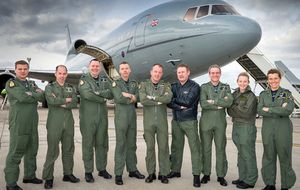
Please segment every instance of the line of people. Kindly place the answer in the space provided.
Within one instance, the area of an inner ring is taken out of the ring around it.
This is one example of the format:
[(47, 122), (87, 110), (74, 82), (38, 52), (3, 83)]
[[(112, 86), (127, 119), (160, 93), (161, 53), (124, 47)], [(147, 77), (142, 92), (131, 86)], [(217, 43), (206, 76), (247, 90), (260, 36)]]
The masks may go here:
[[(80, 95), (80, 106), (79, 110), (80, 124), (80, 131), (82, 135), (82, 157), (84, 164), (86, 182), (91, 183), (95, 181), (93, 174), (95, 162), (98, 175), (106, 179), (113, 178), (106, 169), (107, 164), (108, 140), (108, 111), (106, 105), (107, 100), (114, 99), (115, 105), (115, 122), (116, 144), (114, 159), (115, 163), (114, 170), (116, 185), (123, 185), (123, 175), (125, 164), (130, 177), (145, 179), (145, 183), (150, 183), (157, 178), (164, 184), (169, 183), (169, 178), (181, 178), (181, 173), (185, 136), (187, 137), (191, 155), (193, 186), (198, 187), (210, 181), (211, 167), (212, 142), (214, 139), (216, 154), (216, 168), (217, 180), (223, 187), (228, 185), (225, 178), (228, 168), (228, 164), (226, 156), (226, 109), (233, 121), (232, 139), (238, 150), (238, 179), (231, 182), (238, 188), (245, 189), (254, 187), (258, 177), (255, 148), (256, 134), (255, 122), (257, 113), (263, 117), (262, 132), (262, 137), (264, 149), (261, 173), (266, 186), (262, 190), (274, 190), (276, 181), (276, 164), (278, 155), (281, 169), (281, 189), (289, 189), (295, 184), (296, 178), (295, 173), (292, 168), (292, 136), (293, 126), (289, 117), (295, 106), (291, 92), (280, 87), (281, 73), (276, 69), (271, 69), (267, 75), (270, 88), (262, 92), (259, 97), (259, 102), (249, 86), (249, 77), (247, 73), (240, 73), (237, 78), (238, 88), (232, 93), (229, 85), (220, 82), (221, 70), (218, 65), (211, 65), (208, 70), (210, 81), (200, 86), (194, 81), (190, 79), (190, 67), (185, 64), (178, 64), (176, 72), (178, 81), (171, 85), (167, 82), (162, 80), (164, 67), (160, 64), (153, 64), (150, 73), (150, 79), (140, 83), (130, 78), (131, 70), (129, 63), (125, 62), (120, 63), (119, 68), (121, 79), (114, 81), (100, 75), (101, 69), (101, 64), (96, 58), (89, 62), (89, 73), (82, 75), (78, 87)], [(47, 122), (46, 126), (48, 147), (42, 177), (45, 181), (44, 188), (49, 189), (53, 188), (54, 178), (54, 164), (59, 155), (59, 142), (61, 146), (63, 169), (63, 181), (77, 183), (81, 180), (73, 174), (74, 158), (74, 122), (72, 110), (77, 107), (76, 89), (65, 82), (68, 74), (67, 66), (57, 65), (55, 75), (56, 81), (48, 84), (44, 93), (33, 81), (27, 80), (29, 64), (22, 60), (15, 63), (16, 78), (9, 80), (6, 85), (10, 105), (9, 116), (10, 143), (4, 171), (7, 190), (22, 190), (17, 184), (19, 176), (19, 164), (24, 156), (24, 172), (23, 183), (42, 184), (43, 180), (36, 177), (36, 159), (38, 148), (38, 122), (37, 103), (46, 99), (49, 107)], [(139, 101), (143, 106), (143, 115), (144, 137), (147, 149), (146, 160), (147, 177), (140, 173), (137, 167), (136, 144), (137, 120), (135, 105)], [(171, 153), (169, 153), (167, 112), (167, 106), (173, 110)], [(157, 140), (159, 173), (156, 173), (156, 162), (155, 139)], [(198, 109), (199, 101), (202, 109), (198, 129)], [(200, 181), (201, 172), (203, 176)]]

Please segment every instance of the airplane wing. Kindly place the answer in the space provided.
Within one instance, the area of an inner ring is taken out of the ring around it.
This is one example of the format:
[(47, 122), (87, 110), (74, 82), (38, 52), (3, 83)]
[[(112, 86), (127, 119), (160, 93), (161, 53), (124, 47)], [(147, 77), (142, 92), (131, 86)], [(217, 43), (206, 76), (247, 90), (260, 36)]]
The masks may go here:
[[(55, 70), (30, 70), (28, 76), (29, 78), (42, 80), (43, 81), (54, 81), (55, 79), (55, 75), (54, 77)], [(69, 72), (68, 75), (66, 82), (75, 85), (77, 85), (80, 78), (82, 74), (82, 71), (77, 71), (79, 72), (73, 71), (71, 72)], [(10, 78), (14, 77), (15, 73), (14, 69), (10, 68), (6, 69), (1, 69), (0, 67), (0, 78), (2, 83), (2, 79), (6, 81), (4, 77), (6, 77)]]

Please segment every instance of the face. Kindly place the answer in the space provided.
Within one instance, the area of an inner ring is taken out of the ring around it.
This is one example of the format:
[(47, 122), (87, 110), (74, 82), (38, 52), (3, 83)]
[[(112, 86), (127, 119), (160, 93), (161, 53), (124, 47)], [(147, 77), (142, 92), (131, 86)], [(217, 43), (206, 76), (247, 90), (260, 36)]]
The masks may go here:
[(89, 65), (89, 70), (90, 74), (94, 77), (98, 77), (100, 73), (101, 70), (100, 63), (99, 61), (92, 61)]
[(150, 73), (151, 77), (151, 81), (154, 83), (158, 83), (161, 79), (163, 74), (163, 70), (160, 66), (156, 65), (152, 68), (152, 69)]
[(177, 77), (180, 83), (184, 83), (188, 80), (190, 73), (190, 71), (185, 67), (180, 67), (178, 68), (177, 69)]
[(237, 82), (238, 85), (241, 92), (245, 92), (245, 91), (247, 88), (249, 84), (249, 80), (248, 77), (244, 76), (239, 76)]
[(219, 68), (211, 68), (209, 72), (209, 75), (211, 82), (218, 83), (220, 79), (221, 75), (221, 72)]
[(271, 89), (273, 90), (277, 90), (279, 88), (281, 79), (280, 78), (278, 74), (276, 73), (272, 73), (274, 74), (270, 74), (266, 77), (268, 77), (268, 84), (269, 84)]
[(29, 70), (29, 66), (25, 64), (24, 65), (22, 64), (17, 64), (15, 69), (16, 77), (21, 80), (26, 80), (27, 75), (28, 77)]
[(130, 66), (127, 64), (121, 64), (119, 67), (119, 72), (122, 78), (124, 79), (128, 79), (130, 75), (131, 71)]
[(60, 84), (64, 84), (67, 77), (67, 72), (65, 68), (63, 67), (58, 67), (57, 71), (55, 73), (56, 81)]

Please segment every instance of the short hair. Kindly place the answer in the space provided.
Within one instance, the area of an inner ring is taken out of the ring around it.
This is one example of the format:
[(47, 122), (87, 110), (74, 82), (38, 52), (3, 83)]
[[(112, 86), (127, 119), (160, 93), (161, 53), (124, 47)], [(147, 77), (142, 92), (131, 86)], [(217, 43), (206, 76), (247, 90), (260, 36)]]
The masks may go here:
[(152, 68), (153, 70), (153, 67), (158, 66), (161, 68), (162, 68), (162, 71), (164, 69), (162, 65), (163, 64), (158, 63), (154, 63), (156, 64), (153, 64)]
[(66, 71), (67, 73), (68, 71), (68, 70), (66, 66), (64, 65), (57, 65), (56, 67), (56, 71), (57, 71), (59, 67), (63, 67)]
[(215, 64), (214, 64), (212, 65), (208, 68), (208, 73), (210, 73), (210, 70), (213, 68), (218, 68), (221, 74), (221, 67), (219, 65)]
[(128, 62), (124, 61), (120, 63), (119, 67), (120, 69), (120, 65), (124, 65), (127, 64), (131, 69), (131, 67)]
[(267, 74), (267, 79), (268, 77), (268, 75), (271, 74), (278, 74), (278, 75), (280, 79), (282, 78), (282, 74), (280, 70), (276, 69), (272, 68), (274, 69), (270, 69)]
[(183, 67), (187, 69), (187, 71), (190, 71), (190, 67), (186, 64), (182, 63), (177, 65), (177, 69), (181, 67)]
[(29, 63), (24, 60), (18, 60), (20, 61), (16, 61), (15, 64), (15, 70), (17, 67), (17, 65), (27, 65), (28, 69), (29, 67)]
[(250, 80), (249, 81), (249, 76), (247, 72), (242, 72), (238, 75), (237, 80), (238, 82), (239, 77), (242, 76), (247, 77), (249, 82)]
[(100, 65), (100, 61), (98, 59), (94, 58), (95, 59), (90, 60), (89, 64), (90, 66), (91, 62), (95, 61), (99, 62)]

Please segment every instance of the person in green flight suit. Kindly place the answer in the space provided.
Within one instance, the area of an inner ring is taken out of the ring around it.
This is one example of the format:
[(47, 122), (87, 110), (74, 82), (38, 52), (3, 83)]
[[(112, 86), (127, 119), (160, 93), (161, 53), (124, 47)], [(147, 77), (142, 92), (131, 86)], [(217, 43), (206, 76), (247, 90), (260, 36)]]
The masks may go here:
[(101, 70), (101, 66), (100, 62), (96, 59), (92, 59), (89, 64), (89, 73), (82, 75), (79, 84), (78, 88), (80, 93), (80, 107), (79, 111), (80, 123), (80, 129), (82, 136), (82, 154), (84, 163), (85, 173), (85, 178), (86, 182), (90, 183), (94, 182), (94, 178), (92, 174), (94, 167), (94, 150), (95, 148), (96, 162), (96, 167), (98, 171), (98, 175), (103, 177), (106, 179), (110, 179), (112, 176), (106, 171), (107, 161), (107, 154), (109, 146), (108, 143), (108, 112), (106, 104), (106, 99), (112, 99), (113, 95), (110, 89), (110, 83), (109, 79), (100, 75)]
[(9, 79), (6, 84), (6, 88), (9, 102), (10, 102), (9, 115), (9, 122), (10, 140), (9, 151), (6, 160), (6, 165), (4, 171), (5, 175), (6, 187), (7, 190), (23, 190), (17, 184), (20, 172), (19, 167), (22, 157), (24, 157), (24, 172), (23, 183), (41, 184), (43, 181), (37, 178), (35, 172), (37, 168), (36, 163), (36, 159), (38, 148), (38, 114), (37, 109), (38, 101), (40, 102), (44, 101), (44, 92), (36, 85), (34, 81), (28, 80), (26, 79), (29, 72), (29, 64), (23, 60), (15, 62), (15, 67), (16, 79)]
[(238, 75), (237, 81), (238, 87), (232, 94), (234, 99), (231, 107), (227, 110), (229, 115), (232, 117), (233, 126), (232, 135), (232, 139), (238, 150), (238, 160), (237, 162), (239, 178), (231, 182), (239, 188), (245, 189), (254, 187), (258, 177), (258, 171), (257, 167), (255, 147), (256, 135), (257, 130), (255, 125), (257, 109), (257, 99), (255, 95), (251, 90), (249, 84), (249, 75), (245, 72), (243, 72)]
[(212, 140), (214, 139), (216, 150), (216, 163), (217, 181), (223, 186), (227, 186), (227, 182), (224, 177), (225, 177), (227, 172), (228, 166), (225, 149), (226, 149), (226, 129), (227, 125), (225, 108), (230, 107), (233, 101), (233, 99), (229, 85), (220, 82), (221, 68), (217, 65), (211, 65), (208, 70), (210, 82), (201, 85), (200, 102), (202, 109), (200, 121), (200, 136), (202, 144), (203, 156), (203, 173), (204, 175), (201, 180), (201, 183), (206, 183), (210, 181), (211, 165), (211, 158)]
[(154, 64), (150, 72), (151, 78), (141, 83), (139, 93), (140, 101), (143, 106), (143, 112), (144, 118), (143, 122), (144, 128), (144, 138), (147, 146), (146, 165), (147, 171), (149, 175), (144, 182), (150, 183), (157, 178), (155, 173), (156, 169), (155, 142), (155, 134), (156, 134), (158, 146), (159, 173), (158, 179), (163, 183), (166, 184), (169, 182), (167, 176), (170, 170), (169, 149), (168, 144), (168, 134), (167, 111), (167, 104), (171, 102), (172, 94), (171, 88), (169, 83), (162, 80), (161, 79), (163, 75), (163, 66), (160, 64)]
[(112, 83), (112, 93), (114, 94), (115, 110), (115, 127), (116, 135), (115, 162), (115, 182), (118, 186), (123, 184), (122, 175), (126, 163), (127, 170), (129, 173), (129, 177), (134, 177), (138, 179), (143, 179), (146, 177), (140, 173), (137, 169), (136, 143), (137, 127), (136, 118), (137, 120), (135, 104), (138, 100), (138, 83), (130, 78), (131, 70), (129, 63), (125, 62), (121, 62), (119, 66), (119, 71), (121, 78)]
[(172, 90), (173, 96), (171, 101), (167, 106), (172, 109), (173, 113), (172, 126), (172, 133), (171, 154), (170, 158), (171, 162), (171, 173), (166, 177), (170, 178), (177, 177), (181, 177), (181, 172), (183, 153), (184, 148), (185, 136), (187, 136), (191, 154), (192, 170), (193, 178), (193, 187), (201, 187), (200, 176), (202, 169), (201, 151), (201, 147), (198, 130), (198, 122), (197, 117), (198, 111), (198, 107), (200, 96), (200, 88), (199, 84), (194, 81), (189, 79), (190, 73), (190, 69), (188, 65), (184, 64), (178, 64), (176, 73), (178, 81), (172, 84)]
[(281, 189), (290, 189), (295, 184), (296, 176), (292, 166), (292, 157), (293, 135), (293, 125), (289, 117), (292, 113), (295, 105), (291, 92), (288, 90), (280, 87), (281, 73), (278, 69), (270, 69), (267, 74), (267, 77), (269, 88), (262, 92), (259, 97), (259, 101), (257, 109), (259, 115), (263, 116), (262, 131), (261, 130), (264, 150), (263, 154), (261, 171), (263, 180), (266, 186), (263, 190), (275, 190), (276, 176), (276, 171), (277, 155), (279, 159), (281, 176)]
[(59, 154), (59, 142), (63, 143), (62, 144), (62, 151), (63, 173), (63, 181), (68, 181), (74, 183), (81, 181), (73, 175), (73, 171), (74, 161), (73, 157), (74, 155), (74, 121), (72, 112), (71, 108), (72, 109), (77, 107), (77, 103), (76, 90), (69, 84), (65, 83), (67, 76), (67, 70), (66, 66), (62, 65), (57, 65), (55, 75), (56, 81), (47, 85), (45, 91), (45, 97), (47, 101), (49, 109), (48, 114), (46, 127), (47, 129), (47, 142), (48, 146), (46, 160), (44, 164), (43, 174), (43, 178), (45, 181), (44, 185), (45, 189), (51, 189), (53, 186), (54, 161), (58, 158)]

